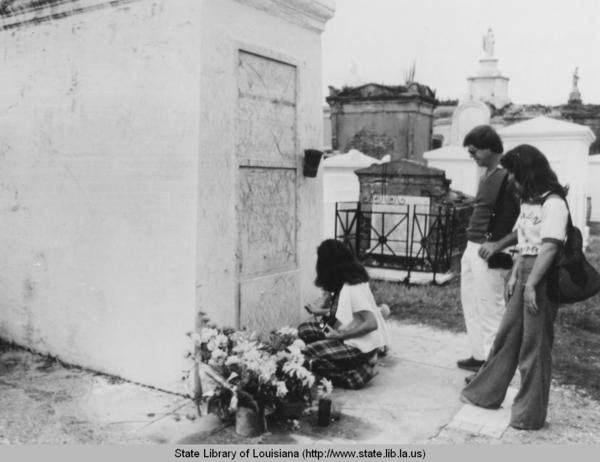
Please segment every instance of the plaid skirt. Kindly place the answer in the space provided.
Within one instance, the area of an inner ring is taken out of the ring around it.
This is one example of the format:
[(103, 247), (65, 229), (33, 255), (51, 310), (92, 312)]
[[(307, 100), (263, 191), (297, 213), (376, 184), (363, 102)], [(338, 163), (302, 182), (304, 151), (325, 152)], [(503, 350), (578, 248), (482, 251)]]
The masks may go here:
[(374, 366), (374, 360), (376, 356), (376, 351), (365, 353), (354, 347), (345, 344), (339, 340), (325, 338), (319, 322), (314, 321), (300, 324), (298, 328), (298, 335), (307, 345), (304, 352), (309, 362), (312, 373), (330, 379), (334, 385), (352, 389), (361, 389), (375, 375)]

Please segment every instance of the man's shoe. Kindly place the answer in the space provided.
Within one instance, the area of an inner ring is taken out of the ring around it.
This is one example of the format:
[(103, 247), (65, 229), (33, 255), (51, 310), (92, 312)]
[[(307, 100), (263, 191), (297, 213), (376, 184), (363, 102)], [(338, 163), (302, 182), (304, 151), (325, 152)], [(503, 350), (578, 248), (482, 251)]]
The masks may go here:
[(476, 360), (475, 358), (471, 356), (470, 358), (457, 361), (457, 366), (462, 369), (467, 370), (474, 372), (477, 372), (481, 367), (484, 363), (484, 361), (480, 360)]
[(464, 379), (466, 384), (468, 384), (475, 378), (476, 374), (476, 373), (470, 375), (465, 377)]

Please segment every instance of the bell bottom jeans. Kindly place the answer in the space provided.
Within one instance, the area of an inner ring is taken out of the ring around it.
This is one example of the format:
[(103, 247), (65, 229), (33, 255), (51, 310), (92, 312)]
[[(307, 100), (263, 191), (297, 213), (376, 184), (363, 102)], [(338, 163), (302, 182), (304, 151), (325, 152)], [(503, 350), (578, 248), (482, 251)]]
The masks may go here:
[(487, 408), (498, 408), (504, 400), (507, 389), (518, 366), (521, 377), (521, 385), (512, 405), (510, 426), (522, 429), (538, 429), (543, 427), (546, 418), (551, 378), (551, 353), (554, 335), (553, 326), (559, 304), (548, 299), (548, 272), (536, 286), (536, 301), (539, 308), (538, 314), (532, 315), (524, 306), (524, 286), (535, 262), (535, 256), (523, 256), (517, 272), (517, 282), (510, 299), (488, 358), (483, 366), (474, 378), (463, 390), (463, 396), (473, 404)]

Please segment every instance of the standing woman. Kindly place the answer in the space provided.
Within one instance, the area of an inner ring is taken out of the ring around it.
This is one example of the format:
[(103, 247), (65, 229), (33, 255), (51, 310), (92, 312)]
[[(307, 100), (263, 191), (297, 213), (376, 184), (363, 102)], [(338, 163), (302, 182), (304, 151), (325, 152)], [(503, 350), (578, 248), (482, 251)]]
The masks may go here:
[(520, 145), (506, 153), (501, 160), (502, 166), (514, 177), (521, 199), (520, 213), (516, 223), (518, 238), (518, 255), (505, 290), (508, 303), (491, 351), (484, 365), (462, 392), (462, 400), (474, 405), (487, 408), (499, 408), (503, 401), (508, 387), (518, 366), (521, 376), (521, 387), (513, 402), (510, 424), (513, 428), (533, 430), (542, 428), (546, 420), (551, 377), (551, 355), (554, 333), (553, 326), (558, 306), (558, 300), (552, 293), (557, 283), (553, 279), (553, 264), (558, 250), (565, 240), (569, 212), (565, 201), (565, 191), (558, 181), (545, 156), (535, 147), (528, 145)]
[[(329, 321), (322, 326), (315, 322), (302, 323), (298, 328), (299, 337), (307, 343), (304, 353), (311, 365), (312, 372), (330, 379), (338, 386), (357, 389), (362, 387), (375, 375), (371, 360), (375, 358), (379, 349), (386, 346), (387, 338), (383, 319), (369, 286), (369, 277), (364, 267), (344, 244), (334, 239), (322, 241), (317, 250), (316, 278), (315, 285), (332, 295), (333, 301)], [(325, 310), (318, 310), (308, 305), (307, 310), (314, 314), (325, 314)]]

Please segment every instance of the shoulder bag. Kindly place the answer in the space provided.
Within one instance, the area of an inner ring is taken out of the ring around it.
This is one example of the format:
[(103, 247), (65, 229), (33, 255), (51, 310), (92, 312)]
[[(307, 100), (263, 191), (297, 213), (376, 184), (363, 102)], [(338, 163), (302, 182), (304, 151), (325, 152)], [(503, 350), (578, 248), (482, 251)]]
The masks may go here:
[(555, 260), (555, 267), (558, 292), (558, 302), (561, 304), (570, 304), (585, 300), (600, 292), (600, 275), (596, 270), (586, 259), (583, 250), (583, 241), (581, 231), (573, 225), (570, 212), (569, 210), (567, 229), (567, 235), (566, 242), (560, 248)]

